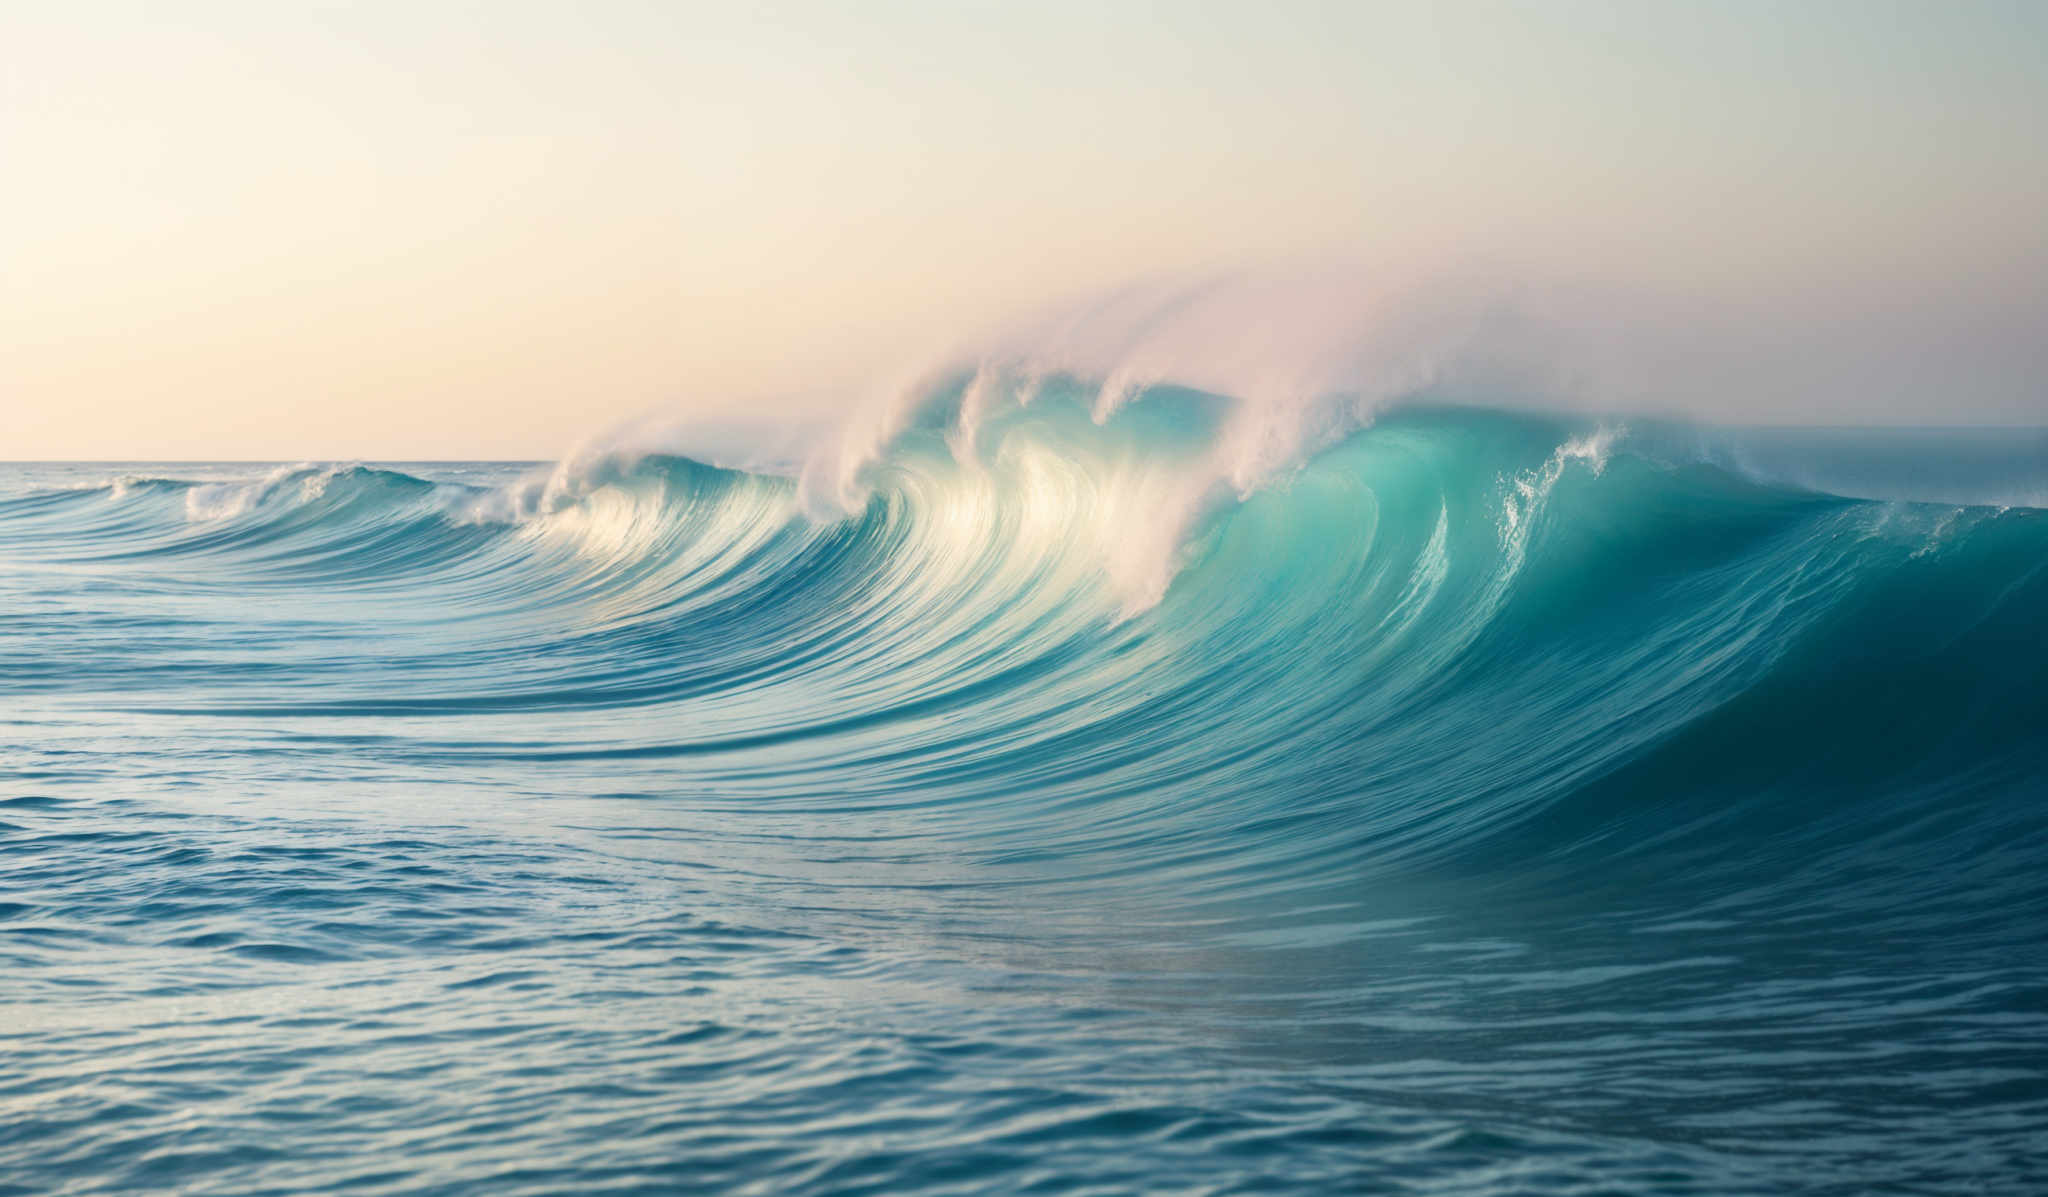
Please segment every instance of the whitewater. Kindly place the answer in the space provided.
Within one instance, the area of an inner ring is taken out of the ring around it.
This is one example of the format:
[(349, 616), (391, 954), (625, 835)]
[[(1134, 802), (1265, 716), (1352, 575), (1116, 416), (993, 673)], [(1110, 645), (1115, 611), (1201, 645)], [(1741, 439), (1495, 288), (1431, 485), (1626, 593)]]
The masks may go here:
[(622, 447), (539, 464), (5, 465), (0, 480), (0, 1193), (1535, 1193), (2034, 1192), (2048, 1180), (2048, 436), (2036, 430), (1781, 430), (1460, 402), (1383, 402), (1416, 372), (1307, 406), (1164, 382), (1142, 366), (1120, 374), (967, 368), (786, 469)]

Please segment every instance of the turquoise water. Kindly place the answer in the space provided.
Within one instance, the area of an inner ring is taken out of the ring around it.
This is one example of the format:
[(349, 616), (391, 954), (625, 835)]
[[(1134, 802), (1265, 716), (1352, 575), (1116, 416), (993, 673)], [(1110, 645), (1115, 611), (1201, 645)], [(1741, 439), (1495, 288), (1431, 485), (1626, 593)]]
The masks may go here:
[(0, 465), (0, 1192), (424, 1193), (1522, 1193), (2035, 1192), (2048, 1182), (2048, 524), (2048, 441), (2036, 433), (1711, 433), (1453, 409), (1396, 411), (1249, 494), (1201, 483), (1221, 405), (1169, 391), (1094, 423), (1080, 398), (1054, 393), (961, 436), (955, 413), (926, 413), (862, 471), (852, 512), (824, 512), (796, 481), (655, 456), (540, 472), (525, 466)]

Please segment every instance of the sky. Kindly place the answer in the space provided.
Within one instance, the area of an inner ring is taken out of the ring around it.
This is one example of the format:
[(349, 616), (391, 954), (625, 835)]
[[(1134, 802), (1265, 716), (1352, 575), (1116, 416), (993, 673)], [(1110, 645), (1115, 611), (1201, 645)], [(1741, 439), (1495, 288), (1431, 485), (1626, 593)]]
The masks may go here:
[(1669, 313), (1628, 393), (1652, 403), (1658, 370), (1688, 371), (1702, 416), (1808, 422), (2048, 423), (2048, 5), (2025, 3), (1163, 3), (538, 3), (0, 2), (0, 459), (554, 458), (601, 429), (641, 417), (807, 419), (991, 331), (1139, 281), (1263, 269), (1268, 263), (1424, 277), (1443, 269), (1545, 281), (1612, 298), (1610, 340), (1628, 340), (1647, 306)]

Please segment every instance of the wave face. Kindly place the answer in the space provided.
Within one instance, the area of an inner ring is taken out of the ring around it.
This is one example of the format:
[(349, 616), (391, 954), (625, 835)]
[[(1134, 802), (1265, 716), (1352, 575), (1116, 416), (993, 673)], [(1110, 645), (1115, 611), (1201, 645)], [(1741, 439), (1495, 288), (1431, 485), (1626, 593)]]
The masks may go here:
[(1312, 443), (1303, 464), (1248, 472), (1229, 400), (1159, 387), (1106, 406), (1101, 385), (1058, 379), (993, 413), (960, 381), (828, 478), (746, 474), (672, 457), (608, 457), (546, 475), (516, 467), (5, 467), (0, 486), (0, 840), (7, 862), (0, 1190), (948, 1193), (1430, 1190), (1456, 1193), (2029, 1191), (2048, 1173), (2048, 518), (2025, 502), (2048, 478), (2039, 435), (1728, 433), (1417, 407)]

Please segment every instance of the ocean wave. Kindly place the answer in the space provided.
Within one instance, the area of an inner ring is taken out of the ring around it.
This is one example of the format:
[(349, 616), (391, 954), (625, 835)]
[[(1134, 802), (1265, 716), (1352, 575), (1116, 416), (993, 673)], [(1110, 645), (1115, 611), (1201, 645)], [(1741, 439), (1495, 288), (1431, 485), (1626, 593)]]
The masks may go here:
[[(1511, 826), (1575, 827), (1641, 776), (1667, 812), (1724, 792), (1760, 802), (1759, 771), (1796, 777), (1807, 797), (1872, 779), (1863, 736), (1882, 725), (1885, 745), (1933, 777), (2016, 777), (2039, 763), (2031, 712), (2048, 652), (2035, 628), (2048, 526), (2039, 510), (1843, 499), (1735, 469), (1670, 426), (1426, 406), (1400, 407), (1249, 484), (1236, 468), (1237, 407), (1218, 395), (1157, 386), (1104, 410), (1099, 382), (1051, 377), (995, 403), (980, 375), (938, 389), (843, 478), (840, 510), (817, 511), (808, 479), (725, 470), (670, 456), (601, 455), (492, 487), (438, 483), (391, 469), (299, 465), (238, 482), (117, 481), (97, 501), (15, 511), (11, 549), (108, 564), (138, 561), (206, 587), (407, 595), (403, 618), (418, 668), (404, 696), (323, 673), (267, 678), (259, 699), (188, 694), (136, 710), (287, 716), (450, 715), (490, 710), (633, 711), (630, 733), (596, 728), (531, 746), (441, 750), (448, 759), (698, 759), (787, 786), (830, 777), (849, 802), (1000, 804), (1014, 835), (1062, 835), (1046, 814), (1084, 809), (1142, 839), (1187, 822), (1235, 823), (1231, 863), (1201, 867), (1202, 848), (1161, 862), (1160, 877), (1304, 870), (1338, 849), (1379, 865), (1458, 854)], [(1222, 807), (1149, 827), (1138, 820), (1194, 778), (1229, 797)], [(1874, 642), (1884, 644), (1888, 689), (1858, 670)], [(1690, 823), (1674, 814), (1647, 842), (1672, 843)], [(1093, 824), (1076, 841), (1116, 842)]]

